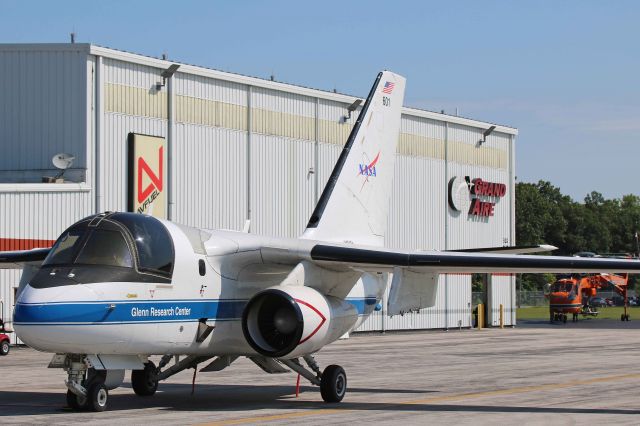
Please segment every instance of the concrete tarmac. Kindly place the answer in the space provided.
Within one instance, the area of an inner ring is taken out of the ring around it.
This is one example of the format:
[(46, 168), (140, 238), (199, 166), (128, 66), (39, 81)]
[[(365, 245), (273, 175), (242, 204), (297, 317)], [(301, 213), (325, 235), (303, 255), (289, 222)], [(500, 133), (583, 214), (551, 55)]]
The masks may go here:
[(541, 322), (524, 323), (514, 329), (458, 330), (356, 335), (328, 346), (316, 356), (322, 367), (334, 363), (344, 366), (348, 376), (348, 392), (342, 404), (323, 403), (317, 388), (302, 381), (302, 394), (295, 398), (296, 374), (267, 375), (246, 359), (240, 359), (222, 372), (197, 374), (195, 392), (191, 396), (193, 369), (183, 372), (160, 384), (158, 393), (152, 397), (136, 397), (127, 379), (124, 386), (110, 392), (108, 411), (102, 413), (74, 412), (65, 407), (64, 372), (46, 367), (51, 356), (26, 348), (13, 348), (8, 356), (0, 358), (0, 423), (73, 424), (85, 423), (100, 424), (333, 424), (525, 424), (529, 425), (598, 424), (640, 424), (640, 370), (640, 320), (626, 323), (603, 320), (564, 325)]

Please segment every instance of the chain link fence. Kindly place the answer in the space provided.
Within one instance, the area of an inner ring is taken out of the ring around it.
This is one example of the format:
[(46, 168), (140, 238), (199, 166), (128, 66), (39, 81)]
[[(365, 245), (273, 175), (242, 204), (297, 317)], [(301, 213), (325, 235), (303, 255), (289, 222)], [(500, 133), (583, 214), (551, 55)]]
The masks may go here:
[[(548, 306), (549, 302), (548, 296), (546, 295), (544, 291), (518, 291), (516, 294), (516, 303), (517, 307), (525, 307)], [(600, 297), (613, 300), (617, 306), (622, 304), (622, 297), (615, 292), (611, 291), (597, 291), (597, 297)], [(484, 292), (472, 292), (472, 303), (474, 306), (480, 303), (483, 303)], [(631, 299), (636, 297), (636, 292), (632, 290), (628, 292), (628, 297)]]

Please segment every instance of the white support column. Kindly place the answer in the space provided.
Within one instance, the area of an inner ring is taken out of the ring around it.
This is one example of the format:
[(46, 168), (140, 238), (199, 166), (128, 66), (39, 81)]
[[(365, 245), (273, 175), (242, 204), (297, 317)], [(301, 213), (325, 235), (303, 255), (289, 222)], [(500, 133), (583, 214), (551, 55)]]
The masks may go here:
[[(509, 198), (510, 204), (510, 245), (515, 246), (516, 242), (515, 222), (516, 218), (515, 213), (515, 169), (514, 171), (515, 163), (515, 135), (510, 135), (509, 140), (509, 182), (510, 194)], [(516, 285), (516, 275), (512, 274), (510, 282), (511, 290), (511, 327), (516, 325), (517, 292)]]
[[(449, 170), (448, 150), (449, 128), (449, 123), (445, 121), (445, 138), (444, 142), (445, 158), (445, 183), (444, 181), (445, 188), (448, 188)], [(448, 309), (449, 301), (448, 281), (449, 282), (448, 274), (444, 274), (444, 290), (445, 294), (444, 311), (444, 317), (445, 319), (444, 327), (447, 331), (449, 327)], [(448, 250), (449, 246), (449, 221), (450, 219), (447, 200), (446, 197), (442, 204), (445, 210), (445, 237), (444, 250)], [(448, 196), (447, 192), (445, 191), (446, 196)]]
[(167, 218), (170, 220), (175, 220), (176, 216), (175, 205), (175, 189), (176, 187), (174, 150), (175, 138), (175, 109), (174, 78), (174, 74), (167, 79), (167, 155), (168, 171), (167, 175), (168, 179), (168, 207)]
[(95, 115), (94, 119), (95, 125), (93, 165), (93, 172), (94, 176), (93, 185), (95, 197), (94, 212), (99, 213), (104, 210), (103, 189), (103, 169), (101, 166), (101, 160), (103, 156), (104, 126), (104, 85), (103, 81), (104, 71), (103, 56), (96, 56), (95, 65), (95, 75), (94, 84), (95, 100), (94, 111)]
[[(252, 86), (247, 86), (247, 149), (246, 153), (247, 171), (247, 193), (246, 216), (246, 220), (251, 221), (251, 162), (251, 153), (252, 119)], [(254, 223), (250, 225), (255, 226)]]

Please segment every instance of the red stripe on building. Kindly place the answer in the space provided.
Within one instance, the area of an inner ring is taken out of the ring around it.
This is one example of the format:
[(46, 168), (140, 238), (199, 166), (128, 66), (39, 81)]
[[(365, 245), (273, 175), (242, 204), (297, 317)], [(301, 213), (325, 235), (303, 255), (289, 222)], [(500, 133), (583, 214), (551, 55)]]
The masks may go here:
[(36, 248), (50, 248), (54, 244), (55, 240), (33, 239), (9, 238), (0, 238), (0, 251), (9, 251), (30, 250)]

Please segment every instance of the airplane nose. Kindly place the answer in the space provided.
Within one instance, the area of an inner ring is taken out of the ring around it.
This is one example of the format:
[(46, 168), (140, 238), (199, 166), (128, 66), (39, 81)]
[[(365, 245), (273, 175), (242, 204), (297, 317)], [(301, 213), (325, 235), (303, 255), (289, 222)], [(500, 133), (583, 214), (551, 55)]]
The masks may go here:
[(110, 305), (100, 301), (96, 293), (86, 285), (78, 285), (47, 288), (34, 288), (30, 286), (25, 287), (16, 304), (14, 312), (14, 328), (17, 335), (24, 343), (38, 350), (49, 352), (85, 352), (88, 346), (95, 344), (122, 343), (122, 338), (118, 336), (116, 331), (117, 327), (107, 327), (111, 330), (104, 330), (105, 326), (99, 328), (89, 327), (93, 323), (103, 321), (110, 315)]

